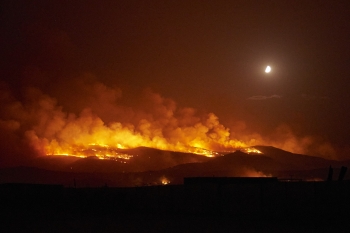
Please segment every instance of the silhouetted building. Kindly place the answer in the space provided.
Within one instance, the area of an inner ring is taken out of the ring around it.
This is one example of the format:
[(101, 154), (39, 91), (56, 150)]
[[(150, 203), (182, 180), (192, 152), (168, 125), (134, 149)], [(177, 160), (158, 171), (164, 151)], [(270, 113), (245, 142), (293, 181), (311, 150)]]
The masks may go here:
[(333, 169), (330, 165), (327, 179), (327, 181), (332, 181), (333, 175)]
[(277, 177), (185, 177), (184, 180), (184, 184), (186, 185), (201, 184), (218, 184), (222, 185), (229, 184), (263, 184), (267, 183), (278, 182), (278, 181)]
[(344, 179), (347, 169), (347, 167), (342, 166), (340, 172), (338, 179), (338, 181), (342, 181)]

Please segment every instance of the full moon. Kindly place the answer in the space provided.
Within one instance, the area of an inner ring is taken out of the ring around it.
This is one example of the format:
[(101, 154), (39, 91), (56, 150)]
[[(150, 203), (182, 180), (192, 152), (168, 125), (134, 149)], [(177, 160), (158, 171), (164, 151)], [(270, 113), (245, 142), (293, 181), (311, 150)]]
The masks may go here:
[(271, 67), (269, 66), (267, 66), (265, 70), (265, 73), (270, 73), (271, 71)]

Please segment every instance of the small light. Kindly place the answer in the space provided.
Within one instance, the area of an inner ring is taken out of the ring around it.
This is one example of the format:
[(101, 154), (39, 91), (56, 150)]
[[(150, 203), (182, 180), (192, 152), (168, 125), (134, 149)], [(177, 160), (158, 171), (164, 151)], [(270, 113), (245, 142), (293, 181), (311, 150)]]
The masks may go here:
[(265, 70), (265, 73), (270, 73), (271, 71), (271, 67), (269, 66), (267, 66)]

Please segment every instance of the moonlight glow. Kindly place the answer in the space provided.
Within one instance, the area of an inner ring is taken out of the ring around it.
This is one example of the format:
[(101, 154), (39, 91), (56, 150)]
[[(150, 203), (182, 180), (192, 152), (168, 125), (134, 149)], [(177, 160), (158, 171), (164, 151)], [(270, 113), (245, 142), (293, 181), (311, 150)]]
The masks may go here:
[(270, 73), (271, 71), (271, 67), (269, 66), (267, 66), (265, 70), (265, 73)]

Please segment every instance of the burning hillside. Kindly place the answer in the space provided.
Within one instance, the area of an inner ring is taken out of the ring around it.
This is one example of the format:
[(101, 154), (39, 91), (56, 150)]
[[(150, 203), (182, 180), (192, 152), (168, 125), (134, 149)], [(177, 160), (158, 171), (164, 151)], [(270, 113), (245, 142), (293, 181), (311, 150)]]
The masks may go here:
[[(178, 109), (175, 102), (149, 91), (145, 93), (147, 108), (133, 111), (129, 119), (114, 120), (109, 122), (104, 121), (97, 113), (101, 113), (94, 104), (87, 106), (78, 114), (65, 112), (63, 106), (58, 105), (57, 100), (43, 93), (37, 89), (30, 88), (25, 90), (24, 98), (22, 102), (14, 98), (12, 94), (2, 88), (2, 116), (1, 127), (10, 133), (18, 135), (40, 154), (55, 155), (73, 155), (85, 157), (90, 155), (94, 155), (100, 158), (121, 158), (125, 159), (129, 156), (121, 154), (118, 150), (144, 146), (164, 150), (195, 153), (211, 157), (218, 155), (214, 151), (220, 151), (235, 148), (245, 147), (247, 144), (239, 140), (231, 138), (229, 130), (220, 123), (218, 117), (212, 113), (199, 116), (194, 109), (188, 108)], [(116, 102), (115, 90), (107, 88), (101, 84), (97, 84), (93, 88), (97, 89), (99, 96), (111, 95), (111, 102)], [(92, 97), (101, 98), (101, 109), (108, 103), (108, 99), (92, 95)], [(120, 106), (110, 104), (109, 111), (113, 114)]]
[[(219, 156), (226, 151), (233, 151), (243, 148), (248, 148), (257, 144), (270, 144), (295, 152), (302, 151), (315, 143), (309, 137), (297, 139), (289, 130), (280, 132), (277, 140), (271, 137), (263, 138), (260, 134), (239, 130), (240, 134), (223, 125), (214, 113), (203, 113), (192, 108), (180, 108), (173, 100), (166, 98), (147, 89), (142, 92), (132, 107), (127, 105), (128, 99), (123, 99), (121, 90), (116, 87), (109, 87), (99, 82), (88, 82), (82, 78), (71, 82), (71, 86), (62, 98), (62, 94), (55, 98), (50, 96), (37, 88), (24, 88), (22, 94), (18, 95), (10, 91), (9, 87), (3, 83), (0, 90), (1, 112), (0, 126), (3, 132), (2, 148), (6, 155), (13, 154), (19, 154), (25, 157), (29, 154), (46, 155), (70, 155), (80, 157), (96, 156), (101, 159), (109, 159), (124, 162), (133, 157), (122, 150), (142, 147), (146, 147), (169, 151), (192, 153), (209, 157)], [(260, 153), (251, 149), (243, 149), (248, 153)], [(13, 149), (14, 145), (22, 145), (21, 148)], [(327, 148), (326, 144), (323, 148)]]

